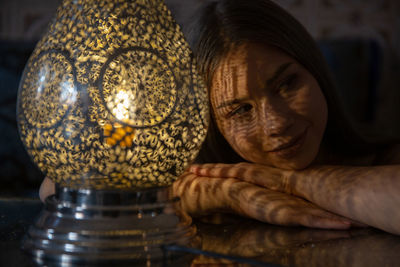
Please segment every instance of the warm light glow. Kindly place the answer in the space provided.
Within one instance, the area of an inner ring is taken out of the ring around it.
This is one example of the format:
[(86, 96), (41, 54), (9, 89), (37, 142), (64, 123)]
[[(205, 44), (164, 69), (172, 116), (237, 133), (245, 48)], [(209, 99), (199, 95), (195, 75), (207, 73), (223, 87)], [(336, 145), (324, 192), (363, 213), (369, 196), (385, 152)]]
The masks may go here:
[(132, 93), (133, 92), (127, 92), (123, 90), (120, 90), (114, 98), (109, 97), (108, 102), (108, 106), (111, 107), (112, 112), (116, 117), (118, 120), (123, 121), (127, 121), (129, 118), (129, 110), (131, 107), (131, 103), (130, 99), (133, 99), (134, 97)]
[(37, 87), (38, 88), (37, 90), (36, 99), (38, 99), (40, 98), (42, 93), (43, 93), (44, 85), (43, 85), (46, 79), (46, 74), (48, 73), (48, 69), (46, 65), (40, 69), (40, 70), (38, 74)]
[(68, 81), (64, 81), (60, 84), (61, 92), (60, 99), (61, 103), (64, 103), (69, 105), (74, 104), (77, 98), (77, 91), (74, 85), (72, 84)]

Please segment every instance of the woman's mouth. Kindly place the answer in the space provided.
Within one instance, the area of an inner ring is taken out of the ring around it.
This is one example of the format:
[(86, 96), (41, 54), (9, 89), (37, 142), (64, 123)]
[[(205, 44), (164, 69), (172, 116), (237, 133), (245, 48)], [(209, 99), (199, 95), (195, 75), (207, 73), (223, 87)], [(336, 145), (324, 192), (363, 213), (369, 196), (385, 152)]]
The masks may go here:
[(301, 148), (306, 138), (307, 133), (307, 129), (305, 129), (305, 131), (301, 134), (293, 139), (289, 142), (279, 146), (270, 152), (271, 153), (282, 158), (286, 158), (287, 159), (292, 157), (296, 155)]

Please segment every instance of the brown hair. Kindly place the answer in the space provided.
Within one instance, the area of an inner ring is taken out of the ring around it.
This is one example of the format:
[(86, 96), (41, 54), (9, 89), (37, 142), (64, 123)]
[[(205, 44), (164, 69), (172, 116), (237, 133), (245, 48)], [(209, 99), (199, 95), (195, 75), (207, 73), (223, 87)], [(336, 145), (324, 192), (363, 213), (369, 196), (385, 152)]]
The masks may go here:
[[(316, 43), (304, 27), (291, 15), (278, 5), (268, 0), (217, 0), (215, 1), (202, 1), (195, 13), (188, 21), (179, 21), (183, 31), (197, 59), (200, 74), (204, 77), (206, 84), (210, 87), (213, 74), (221, 59), (232, 49), (246, 42), (255, 42), (275, 46), (294, 58), (304, 66), (314, 77), (318, 82), (328, 104), (328, 121), (322, 144), (328, 148), (332, 153), (347, 154), (358, 154), (377, 149), (377, 147), (366, 142), (354, 129), (345, 114), (326, 63)], [(198, 158), (198, 162), (220, 162), (231, 163), (244, 161), (230, 146), (219, 131), (214, 120), (211, 115), (210, 130)]]

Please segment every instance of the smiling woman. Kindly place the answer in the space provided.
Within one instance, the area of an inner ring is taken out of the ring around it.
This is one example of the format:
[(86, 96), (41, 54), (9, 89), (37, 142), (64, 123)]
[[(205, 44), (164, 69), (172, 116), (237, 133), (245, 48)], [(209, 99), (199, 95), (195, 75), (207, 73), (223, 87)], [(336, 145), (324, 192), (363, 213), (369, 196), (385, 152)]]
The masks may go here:
[(174, 193), (182, 198), (184, 207), (193, 215), (202, 215), (221, 211), (238, 214), (265, 222), (284, 225), (300, 225), (312, 227), (345, 229), (352, 226), (369, 225), (400, 235), (400, 215), (397, 210), (400, 200), (400, 150), (396, 141), (382, 139), (372, 142), (364, 138), (354, 130), (344, 112), (325, 62), (315, 42), (301, 24), (284, 10), (269, 0), (242, 1), (238, 0), (219, 0), (201, 2), (195, 16), (185, 20), (176, 15), (197, 58), (199, 69), (208, 86), (212, 111), (212, 119), (207, 138), (198, 158), (198, 165), (194, 165), (174, 185)]

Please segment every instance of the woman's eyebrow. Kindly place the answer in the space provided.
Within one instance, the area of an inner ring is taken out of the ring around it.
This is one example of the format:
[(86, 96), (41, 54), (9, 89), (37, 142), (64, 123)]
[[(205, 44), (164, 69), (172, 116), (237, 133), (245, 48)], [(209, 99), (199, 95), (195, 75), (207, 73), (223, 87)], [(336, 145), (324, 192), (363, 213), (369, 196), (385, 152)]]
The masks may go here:
[(229, 106), (240, 103), (249, 99), (248, 97), (244, 97), (242, 98), (230, 100), (228, 100), (222, 103), (216, 107), (218, 109)]
[[(283, 64), (279, 66), (271, 78), (266, 81), (267, 85), (270, 85), (274, 83), (284, 71), (290, 67), (293, 63), (291, 62), (286, 62), (288, 63), (283, 63)], [(235, 99), (225, 101), (216, 107), (216, 109), (218, 109), (236, 104), (240, 103), (244, 101), (248, 100), (248, 97), (243, 97), (245, 98)]]
[(267, 85), (270, 85), (275, 83), (275, 82), (284, 71), (291, 65), (292, 65), (292, 62), (287, 62), (289, 63), (285, 63), (280, 66), (277, 69), (271, 78), (266, 81)]

